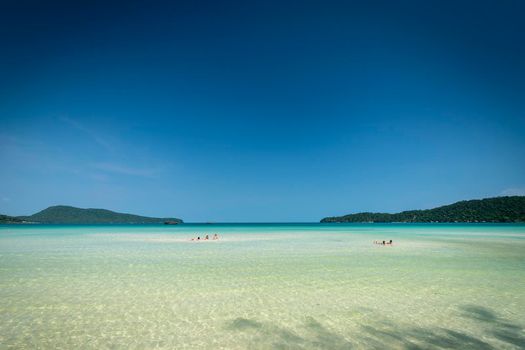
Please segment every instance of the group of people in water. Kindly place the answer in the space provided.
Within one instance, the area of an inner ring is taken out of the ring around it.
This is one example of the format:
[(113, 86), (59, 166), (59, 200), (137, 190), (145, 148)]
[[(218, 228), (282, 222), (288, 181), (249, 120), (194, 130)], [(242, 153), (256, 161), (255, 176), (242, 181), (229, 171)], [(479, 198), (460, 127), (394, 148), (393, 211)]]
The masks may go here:
[(393, 243), (393, 241), (391, 240), (387, 241), (383, 240), (383, 241), (376, 240), (375, 239), (374, 244), (383, 245), (392, 245)]
[[(207, 233), (204, 237), (204, 238), (200, 239), (202, 238), (199, 236), (195, 238), (191, 238), (191, 241), (203, 241), (210, 240), (209, 236)], [(214, 234), (211, 239), (212, 240), (218, 240), (219, 238), (218, 234)]]

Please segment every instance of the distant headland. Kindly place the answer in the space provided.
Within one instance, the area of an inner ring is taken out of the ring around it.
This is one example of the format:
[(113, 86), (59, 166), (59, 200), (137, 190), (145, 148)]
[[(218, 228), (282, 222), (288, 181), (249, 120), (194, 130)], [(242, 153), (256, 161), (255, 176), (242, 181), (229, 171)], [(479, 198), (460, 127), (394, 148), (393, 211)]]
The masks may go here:
[(34, 223), (45, 224), (160, 224), (167, 223), (172, 224), (184, 222), (180, 219), (176, 218), (162, 218), (148, 217), (116, 212), (104, 209), (96, 209), (90, 208), (86, 209), (69, 206), (58, 205), (49, 207), (39, 212), (29, 216), (12, 216), (0, 215), (0, 224), (30, 224)]
[(391, 214), (389, 213), (380, 213), (364, 212), (342, 216), (328, 217), (322, 219), (320, 223), (392, 223), (396, 222), (409, 223), (429, 223), (433, 222), (444, 223), (472, 223), (481, 222), (502, 223), (525, 222), (525, 196), (509, 196), (505, 197), (498, 197), (475, 200), (462, 201), (447, 205), (425, 210), (414, 210)]
[[(341, 216), (327, 217), (319, 221), (323, 223), (446, 223), (525, 223), (525, 196), (507, 196), (472, 200), (460, 201), (452, 204), (424, 210), (413, 210), (396, 213), (383, 213), (363, 212)], [(49, 207), (39, 212), (29, 216), (14, 216), (0, 215), (0, 224), (166, 224), (170, 225), (184, 223), (180, 218), (163, 218), (149, 217), (111, 211), (106, 209), (80, 208), (70, 206), (58, 205)]]

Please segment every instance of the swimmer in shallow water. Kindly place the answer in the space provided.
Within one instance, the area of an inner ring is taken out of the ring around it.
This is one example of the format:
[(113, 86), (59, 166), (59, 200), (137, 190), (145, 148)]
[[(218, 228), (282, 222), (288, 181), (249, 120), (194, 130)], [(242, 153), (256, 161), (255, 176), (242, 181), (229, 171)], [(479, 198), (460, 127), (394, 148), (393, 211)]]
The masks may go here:
[(388, 241), (388, 242), (384, 240), (382, 241), (374, 240), (373, 242), (374, 244), (383, 245), (393, 245), (393, 241), (391, 240)]
[(213, 240), (218, 240), (219, 238), (217, 234), (214, 234), (213, 236)]

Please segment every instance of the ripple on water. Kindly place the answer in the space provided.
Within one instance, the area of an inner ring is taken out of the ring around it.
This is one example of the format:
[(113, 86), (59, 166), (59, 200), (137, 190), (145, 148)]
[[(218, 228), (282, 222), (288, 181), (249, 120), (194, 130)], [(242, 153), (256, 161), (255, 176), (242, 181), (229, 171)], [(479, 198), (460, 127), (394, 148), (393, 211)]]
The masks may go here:
[[(135, 231), (127, 226), (123, 232), (109, 231), (103, 227), (81, 234), (63, 229), (60, 234), (36, 235), (10, 233), (0, 238), (0, 342), (8, 347), (21, 348), (225, 348), (229, 349), (308, 348), (452, 348), (473, 349), (524, 348), (523, 327), (525, 323), (525, 241), (485, 229), (483, 239), (471, 235), (450, 237), (453, 233), (432, 228), (432, 233), (392, 227), (354, 232), (327, 230), (261, 232), (261, 227), (251, 233), (247, 227), (230, 234), (223, 227), (219, 242), (189, 242), (195, 232), (169, 233)], [(372, 245), (372, 240), (394, 237), (395, 246), (390, 247)], [(511, 234), (525, 236), (525, 228)]]

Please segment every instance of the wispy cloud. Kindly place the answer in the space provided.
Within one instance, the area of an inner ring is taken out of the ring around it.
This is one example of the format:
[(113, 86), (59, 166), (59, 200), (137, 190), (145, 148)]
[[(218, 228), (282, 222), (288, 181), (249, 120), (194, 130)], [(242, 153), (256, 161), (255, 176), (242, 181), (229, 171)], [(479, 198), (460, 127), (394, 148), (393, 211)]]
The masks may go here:
[(98, 163), (92, 164), (92, 167), (100, 171), (108, 172), (112, 173), (143, 177), (152, 178), (156, 177), (159, 173), (159, 169), (155, 168), (145, 167), (146, 168), (132, 167), (116, 163), (108, 162)]
[(517, 187), (515, 188), (508, 188), (504, 190), (499, 194), (502, 196), (525, 196), (525, 187)]
[(108, 174), (98, 173), (91, 173), (88, 175), (91, 180), (94, 180), (100, 182), (106, 182), (110, 180), (110, 176)]
[(60, 120), (74, 128), (82, 132), (92, 139), (95, 142), (110, 152), (114, 152), (114, 146), (107, 139), (100, 135), (100, 133), (88, 127), (76, 120), (65, 116), (61, 116)]
[[(23, 169), (28, 172), (48, 177), (56, 174), (73, 175), (77, 178), (85, 178), (98, 182), (112, 182), (123, 176), (151, 179), (158, 179), (169, 167), (169, 162), (165, 160), (160, 160), (143, 151), (137, 150), (135, 144), (127, 145), (125, 154), (116, 151), (122, 147), (116, 147), (115, 142), (110, 142), (112, 135), (102, 136), (97, 132), (74, 119), (67, 117), (60, 117), (60, 121), (70, 127), (82, 133), (78, 136), (86, 136), (91, 141), (103, 147), (104, 152), (87, 152), (80, 158), (66, 146), (43, 140), (5, 133), (0, 130), (0, 160), (9, 170), (9, 177), (14, 176)], [(0, 193), (0, 203), (9, 201), (9, 198), (4, 198)], [(8, 174), (6, 170), (2, 175)]]

